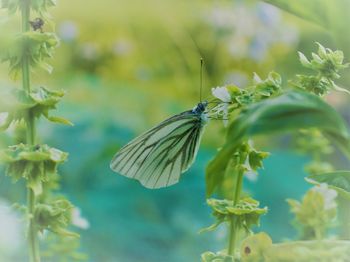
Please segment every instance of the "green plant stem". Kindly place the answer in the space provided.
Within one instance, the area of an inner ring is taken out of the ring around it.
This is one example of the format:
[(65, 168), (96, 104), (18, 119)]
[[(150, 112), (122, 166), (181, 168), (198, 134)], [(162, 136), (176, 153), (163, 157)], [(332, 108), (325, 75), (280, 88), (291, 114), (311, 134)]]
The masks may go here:
[[(228, 251), (228, 255), (233, 256), (234, 256), (235, 247), (236, 243), (237, 232), (238, 226), (236, 223), (235, 219), (232, 217), (230, 222), (229, 241)], [(233, 203), (235, 206), (238, 202), (239, 201), (243, 183), (243, 178), (244, 172), (240, 171), (237, 173), (235, 188), (234, 193)]]
[(234, 254), (235, 245), (236, 239), (236, 224), (234, 219), (232, 217), (230, 222), (229, 237), (228, 254), (228, 255), (233, 256)]
[[(36, 200), (35, 195), (32, 189), (27, 186), (27, 216), (29, 221), (28, 226), (28, 234), (27, 232), (29, 251), (29, 260), (32, 262), (40, 262), (39, 246), (37, 234), (38, 233), (37, 229), (35, 225), (34, 217), (34, 213)], [(25, 91), (29, 93), (31, 89), (30, 86), (30, 68), (26, 46), (24, 46), (23, 58), (22, 63), (22, 84)], [(26, 131), (26, 139), (27, 144), (35, 145), (35, 119), (31, 111), (28, 112), (26, 119), (27, 128)], [(30, 14), (30, 0), (22, 0), (22, 32), (24, 33), (30, 30), (29, 24)]]
[(350, 215), (349, 200), (340, 195), (338, 197), (338, 205), (339, 215), (338, 213), (340, 224), (340, 234), (339, 234), (341, 239), (350, 240)]
[(29, 255), (30, 261), (33, 262), (40, 262), (39, 244), (38, 242), (37, 235), (37, 231), (34, 222), (33, 217), (33, 213), (35, 206), (35, 196), (33, 191), (29, 188), (28, 187), (27, 194), (28, 215), (29, 219), (28, 232)]

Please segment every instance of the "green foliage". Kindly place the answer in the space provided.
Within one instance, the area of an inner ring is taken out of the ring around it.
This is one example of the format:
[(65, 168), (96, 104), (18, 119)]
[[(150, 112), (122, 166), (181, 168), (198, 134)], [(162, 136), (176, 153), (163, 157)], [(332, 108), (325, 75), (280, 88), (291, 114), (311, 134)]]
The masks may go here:
[(204, 253), (201, 256), (201, 262), (233, 262), (235, 261), (233, 257), (226, 254), (227, 252), (228, 251), (223, 251), (215, 253), (209, 251)]
[(269, 235), (263, 232), (261, 232), (248, 237), (242, 241), (240, 254), (241, 254), (241, 262), (293, 262), (297, 261), (300, 262), (335, 261), (333, 262), (347, 261), (350, 254), (350, 242), (348, 241), (327, 240), (305, 241), (291, 241), (278, 244), (279, 243), (273, 244)]
[(76, 261), (84, 261), (88, 259), (87, 255), (83, 253), (77, 251), (80, 246), (80, 242), (78, 238), (74, 236), (72, 237), (65, 237), (63, 238), (54, 234), (49, 234), (45, 239), (45, 248), (42, 254), (43, 258), (47, 259), (49, 261), (65, 262)]
[(321, 96), (329, 92), (331, 86), (328, 80), (324, 78), (320, 78), (319, 76), (313, 76), (297, 75), (297, 79), (295, 83), (292, 83), (298, 88), (306, 90), (308, 92), (316, 94)]
[(308, 181), (314, 184), (326, 183), (329, 187), (335, 190), (342, 196), (349, 200), (350, 200), (350, 171), (334, 171), (336, 172), (331, 172), (319, 174), (315, 174), (308, 176)]
[(301, 89), (321, 96), (327, 94), (331, 90), (342, 91), (350, 94), (350, 92), (347, 90), (338, 86), (333, 81), (340, 78), (339, 71), (348, 67), (349, 64), (343, 64), (344, 57), (343, 52), (338, 50), (334, 51), (328, 48), (324, 48), (321, 44), (317, 43), (319, 48), (318, 50), (318, 54), (312, 53), (312, 59), (310, 62), (303, 53), (299, 52), (299, 59), (302, 65), (307, 68), (311, 69), (317, 72), (317, 75), (307, 76), (309, 75), (297, 75), (297, 81), (291, 84)]
[[(340, 78), (339, 71), (349, 66), (343, 63), (344, 57), (341, 51), (333, 51), (318, 44), (318, 54), (312, 54), (313, 59), (309, 61), (304, 54), (299, 53), (300, 62), (303, 66), (314, 70), (318, 75), (297, 75), (297, 82), (291, 84), (299, 90), (283, 90), (281, 77), (272, 71), (264, 82), (255, 73), (254, 80), (254, 85), (242, 90), (235, 86), (220, 87), (213, 89), (213, 96), (222, 103), (212, 109), (216, 117), (233, 118), (227, 129), (226, 141), (215, 157), (208, 165), (206, 174), (207, 196), (212, 195), (215, 191), (220, 193), (225, 186), (224, 182), (229, 179), (233, 181), (233, 188), (227, 191), (233, 191), (233, 201), (208, 199), (208, 205), (212, 207), (216, 222), (205, 230), (212, 230), (224, 222), (229, 222), (230, 226), (228, 255), (233, 256), (236, 244), (237, 232), (242, 229), (249, 231), (253, 224), (258, 224), (260, 215), (266, 213), (267, 209), (258, 208), (258, 201), (251, 208), (246, 209), (246, 203), (242, 204), (247, 198), (240, 199), (243, 175), (250, 170), (255, 171), (262, 166), (262, 160), (268, 156), (268, 152), (261, 152), (253, 149), (247, 141), (258, 135), (270, 135), (278, 132), (299, 131), (299, 137), (297, 144), (299, 151), (310, 154), (313, 160), (306, 168), (309, 173), (314, 174), (332, 170), (332, 165), (321, 161), (321, 156), (332, 153), (333, 149), (328, 139), (335, 143), (350, 158), (350, 138), (346, 124), (335, 110), (319, 97), (333, 90), (349, 92), (335, 85), (334, 80)], [(338, 192), (327, 188), (326, 184), (322, 184), (308, 191), (302, 202), (290, 199), (287, 200), (296, 217), (295, 224), (301, 230), (301, 239), (316, 239), (320, 240), (326, 237), (327, 229), (332, 226), (337, 213), (337, 206), (335, 200)], [(297, 252), (282, 256), (278, 249), (271, 252), (273, 245), (269, 236), (265, 234), (258, 234), (243, 241), (241, 252), (242, 261), (297, 261), (313, 261), (315, 257), (320, 258), (317, 253), (298, 244), (305, 252)], [(242, 216), (249, 210), (253, 212), (249, 219)], [(207, 252), (208, 259), (215, 259), (215, 253)], [(340, 182), (343, 186), (348, 184)]]
[[(36, 145), (36, 119), (43, 116), (51, 122), (72, 125), (69, 121), (63, 118), (50, 116), (49, 112), (54, 109), (65, 93), (61, 91), (51, 91), (44, 87), (32, 88), (30, 73), (32, 67), (40, 66), (51, 74), (52, 68), (45, 60), (52, 57), (54, 49), (58, 46), (59, 40), (55, 33), (39, 31), (30, 31), (30, 12), (33, 11), (40, 16), (35, 20), (40, 21), (46, 20), (50, 16), (47, 12), (48, 7), (55, 5), (55, 0), (3, 0), (1, 3), (3, 8), (8, 8), (10, 13), (14, 13), (18, 10), (21, 11), (22, 27), (22, 32), (11, 40), (5, 39), (6, 50), (1, 55), (3, 61), (8, 61), (10, 74), (15, 77), (22, 75), (22, 89), (16, 89), (1, 96), (0, 110), (1, 114), (0, 129), (5, 130), (13, 123), (18, 122), (25, 125), (25, 134), (21, 140), (25, 141), (25, 144), (16, 145), (0, 151), (0, 161), (7, 165), (6, 174), (16, 181), (20, 179), (26, 180), (27, 194), (27, 201), (26, 216), (28, 224), (28, 248), (30, 261), (40, 262), (40, 255), (38, 233), (55, 233), (57, 238), (61, 238), (60, 248), (65, 248), (70, 254), (58, 254), (62, 257), (69, 257), (70, 261), (82, 258), (74, 249), (77, 245), (68, 246), (70, 241), (64, 241), (63, 238), (79, 237), (77, 233), (70, 232), (67, 228), (72, 223), (73, 205), (63, 197), (57, 197), (54, 192), (58, 187), (58, 181), (57, 166), (66, 160), (68, 154), (47, 145)], [(48, 249), (47, 254), (51, 254)]]
[(216, 181), (220, 181), (224, 175), (225, 169), (230, 158), (236, 151), (238, 145), (245, 139), (258, 135), (269, 134), (286, 131), (296, 131), (303, 128), (312, 128), (316, 127), (323, 131), (326, 136), (330, 138), (348, 155), (350, 155), (349, 136), (346, 125), (339, 115), (334, 109), (319, 98), (314, 95), (302, 92), (288, 92), (278, 97), (269, 99), (253, 104), (242, 111), (238, 117), (232, 122), (228, 128), (226, 142), (213, 160), (208, 165), (206, 174), (207, 188), (207, 194), (211, 195), (217, 186)]
[(327, 138), (317, 129), (310, 129), (308, 130), (300, 130), (296, 140), (296, 143), (298, 151), (302, 153), (307, 153), (312, 155), (313, 156), (319, 156), (328, 154), (333, 153), (334, 149)]
[[(207, 193), (208, 197), (215, 189), (215, 188), (224, 183), (228, 180), (235, 178), (241, 174), (242, 175), (248, 171), (255, 171), (260, 168), (263, 168), (263, 160), (269, 156), (268, 152), (259, 151), (254, 148), (248, 143), (242, 143), (237, 145), (233, 154), (226, 167), (224, 172), (220, 174), (222, 175), (212, 173), (213, 175), (207, 173), (206, 177)], [(225, 191), (227, 191), (232, 194), (232, 188)]]
[(312, 175), (317, 174), (326, 173), (324, 172), (329, 172), (333, 171), (334, 168), (333, 165), (325, 161), (318, 160), (314, 160), (309, 163), (305, 165), (304, 169), (307, 173)]
[(267, 152), (252, 150), (249, 154), (249, 164), (252, 170), (256, 171), (257, 170), (261, 168), (263, 168), (263, 159), (267, 158), (269, 155), (269, 153)]
[(264, 252), (263, 257), (265, 262), (278, 262), (282, 261), (287, 262), (292, 262), (296, 261), (301, 262), (315, 262), (320, 261), (335, 262), (346, 261), (350, 255), (349, 250), (350, 250), (350, 246), (348, 241), (325, 240), (318, 241), (294, 241), (278, 244), (274, 244)]
[(16, 181), (21, 178), (28, 179), (27, 186), (31, 188), (36, 195), (40, 195), (43, 191), (42, 184), (50, 180), (50, 176), (54, 176), (57, 171), (57, 165), (65, 161), (67, 157), (67, 154), (57, 149), (44, 145), (28, 145), (20, 144), (15, 146), (11, 146), (7, 149), (0, 151), (0, 162), (7, 164), (6, 174), (11, 177)]
[(336, 192), (332, 189), (328, 189), (325, 184), (322, 186), (318, 186), (311, 189), (307, 192), (303, 198), (302, 202), (295, 200), (291, 199), (287, 199), (288, 204), (290, 205), (291, 211), (294, 213), (295, 217), (296, 226), (300, 228), (301, 239), (323, 239), (326, 235), (326, 230), (331, 227), (333, 223), (337, 213), (335, 198), (337, 196)]
[(8, 61), (11, 75), (16, 78), (21, 70), (22, 61), (25, 56), (30, 66), (35, 67), (39, 66), (51, 74), (52, 68), (45, 60), (52, 57), (54, 50), (58, 45), (59, 41), (56, 34), (47, 32), (43, 33), (35, 31), (29, 32), (23, 33), (16, 37), (10, 44), (2, 56), (3, 61)]
[(316, 174), (328, 172), (333, 171), (333, 166), (328, 162), (322, 159), (325, 156), (331, 154), (334, 150), (333, 146), (332, 146), (327, 138), (317, 129), (310, 129), (308, 130), (302, 130), (297, 134), (296, 143), (296, 149), (301, 153), (310, 155), (312, 158), (311, 162), (305, 165), (305, 171), (309, 174)]
[(50, 116), (49, 113), (50, 110), (56, 109), (56, 106), (62, 98), (65, 92), (59, 91), (51, 91), (44, 87), (40, 87), (32, 90), (29, 94), (25, 91), (19, 89), (14, 91), (9, 94), (2, 96), (1, 102), (4, 101), (0, 106), (0, 111), (7, 112), (7, 114), (0, 123), (0, 129), (7, 129), (11, 123), (18, 121), (25, 120), (28, 116), (28, 111), (33, 116), (37, 118), (43, 116), (47, 119), (52, 122), (68, 125), (72, 125), (71, 122), (61, 117)]
[(48, 230), (65, 237), (79, 237), (79, 235), (75, 233), (71, 232), (66, 229), (68, 226), (71, 220), (73, 205), (69, 201), (64, 198), (58, 198), (53, 201), (43, 204), (37, 204), (35, 208), (34, 219), (40, 231)]
[(32, 112), (35, 117), (40, 117), (40, 115), (42, 115), (50, 121), (52, 122), (69, 125), (72, 125), (72, 123), (64, 118), (58, 117), (49, 116), (49, 111), (56, 108), (57, 103), (60, 101), (64, 94), (64, 92), (62, 91), (51, 91), (47, 89), (44, 87), (40, 87), (35, 90), (32, 91), (29, 95), (32, 100), (33, 100), (34, 104), (29, 110)]
[[(222, 101), (229, 104), (229, 112), (236, 109), (243, 108), (253, 103), (275, 95), (277, 95), (281, 92), (282, 88), (282, 81), (281, 77), (278, 73), (274, 72), (270, 72), (267, 78), (263, 80), (255, 73), (254, 74), (253, 85), (243, 89), (238, 87), (234, 85), (230, 85), (220, 88), (225, 88), (230, 96), (230, 101)], [(221, 100), (221, 97), (216, 97), (216, 100)]]
[(259, 202), (249, 197), (241, 199), (235, 206), (233, 201), (227, 200), (207, 199), (207, 203), (213, 210), (213, 215), (217, 221), (209, 227), (202, 230), (202, 232), (211, 231), (217, 228), (220, 224), (225, 222), (229, 222), (233, 219), (238, 227), (249, 231), (253, 225), (259, 225), (260, 216), (267, 212), (267, 208), (259, 208)]
[(255, 73), (254, 74), (254, 92), (253, 92), (258, 98), (255, 100), (259, 101), (260, 99), (267, 98), (271, 96), (279, 93), (282, 89), (282, 80), (281, 76), (277, 73), (272, 71), (268, 75), (267, 79), (263, 80)]
[(251, 90), (247, 89), (242, 89), (236, 86), (231, 85), (226, 87), (230, 94), (231, 98), (231, 103), (235, 106), (233, 107), (237, 108), (243, 107), (250, 104), (254, 102), (254, 96)]
[(242, 262), (259, 262), (263, 260), (263, 255), (266, 250), (272, 246), (272, 241), (269, 235), (265, 232), (261, 232), (256, 234), (247, 237), (247, 238), (242, 241), (240, 251), (241, 258)]
[(312, 53), (312, 59), (310, 62), (303, 53), (299, 52), (299, 58), (302, 65), (307, 68), (314, 70), (324, 77), (331, 79), (337, 79), (341, 76), (338, 74), (339, 70), (347, 68), (349, 64), (343, 64), (344, 57), (343, 52), (338, 50), (334, 51), (328, 48), (323, 47), (321, 44), (317, 43), (318, 47), (318, 54)]

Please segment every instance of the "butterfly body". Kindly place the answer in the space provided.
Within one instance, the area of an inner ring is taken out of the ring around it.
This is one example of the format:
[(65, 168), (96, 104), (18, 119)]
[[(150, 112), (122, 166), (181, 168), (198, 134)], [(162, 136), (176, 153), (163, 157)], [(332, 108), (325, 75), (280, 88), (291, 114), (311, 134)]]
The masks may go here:
[(165, 120), (153, 128), (137, 137), (120, 149), (113, 158), (110, 165), (111, 169), (116, 172), (127, 177), (139, 180), (141, 184), (148, 188), (158, 188), (170, 186), (178, 182), (182, 173), (186, 171), (192, 164), (198, 151), (200, 142), (204, 127), (208, 120), (206, 112), (208, 102), (200, 102), (197, 106), (192, 109), (176, 115)]

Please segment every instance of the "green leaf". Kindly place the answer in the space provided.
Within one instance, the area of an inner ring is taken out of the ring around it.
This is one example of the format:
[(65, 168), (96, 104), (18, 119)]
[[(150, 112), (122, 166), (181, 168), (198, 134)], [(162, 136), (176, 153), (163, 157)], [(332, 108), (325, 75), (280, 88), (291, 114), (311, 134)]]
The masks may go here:
[(225, 250), (223, 251), (222, 251), (215, 253), (208, 251), (202, 254), (201, 257), (201, 262), (233, 262), (235, 261), (234, 257), (227, 255), (227, 251)]
[(16, 89), (18, 88), (12, 89), (7, 88), (5, 89), (1, 89), (0, 92), (0, 112), (12, 112), (20, 110), (25, 110), (35, 105), (35, 103), (27, 93), (21, 89)]
[(3, 118), (0, 118), (0, 130), (6, 129), (12, 122), (19, 121), (26, 118), (29, 110), (34, 117), (38, 118), (42, 115), (50, 121), (53, 122), (68, 125), (73, 125), (70, 121), (64, 118), (53, 116), (49, 116), (49, 111), (55, 109), (57, 105), (63, 97), (64, 93), (63, 91), (51, 91), (44, 87), (40, 87), (32, 90), (29, 94), (22, 90), (15, 90), (11, 92), (3, 92), (4, 96), (0, 95), (0, 112), (7, 112), (7, 116), (4, 115)]
[(67, 157), (67, 154), (57, 149), (44, 145), (35, 145), (37, 146), (20, 144), (0, 151), (0, 162), (7, 164), (6, 175), (11, 176), (16, 181), (21, 178), (28, 180), (27, 185), (33, 190), (36, 195), (40, 195), (42, 193), (43, 183), (48, 182), (50, 174), (52, 176), (56, 175), (57, 165), (65, 161)]
[(59, 40), (56, 35), (57, 34), (47, 32), (43, 33), (34, 31), (30, 31), (21, 34), (13, 39), (9, 44), (4, 53), (2, 60), (4, 61), (8, 61), (10, 65), (10, 72), (14, 78), (16, 78), (21, 69), (22, 63), (23, 58), (26, 57), (29, 61), (30, 66), (34, 67), (39, 66), (50, 73), (52, 70), (51, 66), (50, 66), (45, 62), (47, 58), (52, 58), (54, 50), (59, 44)]
[(65, 92), (61, 91), (53, 91), (49, 90), (44, 87), (41, 87), (37, 89), (30, 93), (30, 97), (37, 103), (31, 109), (35, 117), (40, 117), (40, 115), (42, 115), (50, 121), (56, 123), (68, 125), (72, 126), (73, 124), (68, 120), (64, 118), (55, 116), (49, 116), (49, 111), (56, 108), (57, 103), (61, 100)]
[[(261, 98), (266, 98), (278, 93), (282, 88), (282, 81), (281, 77), (278, 73), (271, 71), (273, 72), (270, 72), (267, 78), (268, 79), (262, 80), (255, 72), (254, 77), (255, 86), (253, 87), (255, 90), (254, 94), (261, 96)], [(259, 100), (259, 97), (256, 99)]]
[(341, 195), (346, 198), (350, 200), (350, 171), (334, 171), (336, 172), (331, 172), (327, 173), (312, 175), (308, 176), (308, 177), (307, 181), (314, 184), (325, 183), (327, 183), (329, 187), (335, 190)]
[(324, 77), (316, 76), (310, 75), (312, 76), (306, 75), (296, 75), (297, 79), (295, 82), (291, 81), (290, 82), (291, 85), (297, 88), (317, 95), (322, 96), (328, 93), (331, 89), (335, 89), (332, 84), (331, 80), (328, 79)]
[(48, 116), (50, 117), (47, 117), (48, 120), (52, 122), (66, 125), (73, 126), (74, 124), (70, 121), (62, 117)]
[(300, 62), (304, 67), (309, 68), (311, 67), (311, 63), (310, 62), (303, 53), (299, 52), (298, 53)]
[(295, 83), (291, 82), (292, 85), (296, 87), (321, 96), (328, 93), (331, 90), (341, 91), (343, 92), (350, 93), (348, 90), (339, 87), (335, 84), (333, 80), (340, 78), (339, 71), (349, 66), (347, 64), (343, 64), (344, 56), (342, 51), (332, 51), (331, 49), (323, 47), (320, 43), (317, 43), (318, 47), (318, 54), (312, 53), (313, 58), (310, 62), (300, 51), (299, 54), (300, 62), (304, 67), (309, 68), (317, 72), (319, 74), (310, 76), (308, 75), (297, 75), (297, 80)]
[(58, 198), (50, 203), (42, 204), (37, 204), (35, 208), (34, 219), (39, 228), (40, 231), (48, 230), (55, 233), (59, 235), (71, 237), (79, 237), (79, 235), (70, 231), (66, 229), (71, 221), (73, 205), (67, 200), (63, 198)]
[(253, 150), (249, 153), (249, 164), (252, 169), (255, 170), (260, 169), (258, 168), (263, 168), (263, 159), (267, 158), (270, 154), (267, 152), (265, 152)]
[[(269, 135), (279, 132), (295, 131), (300, 129), (313, 128), (318, 128), (325, 135), (341, 148), (346, 155), (350, 158), (350, 147), (349, 134), (346, 125), (340, 116), (333, 108), (318, 97), (314, 95), (302, 92), (292, 92), (288, 92), (278, 97), (262, 101), (252, 105), (243, 110), (237, 118), (229, 126), (225, 145), (221, 149), (216, 156), (209, 164), (206, 171), (207, 195), (210, 196), (219, 184), (211, 181), (221, 181), (224, 176), (224, 172), (229, 160), (235, 152), (237, 146), (245, 139), (258, 135)], [(212, 179), (217, 176), (220, 178)]]
[(49, 106), (54, 107), (60, 100), (63, 97), (64, 93), (63, 91), (52, 91), (44, 87), (39, 87), (32, 92), (30, 93), (30, 97), (38, 104), (44, 106)]
[(211, 231), (218, 227), (221, 223), (230, 221), (233, 218), (236, 222), (239, 228), (245, 228), (247, 231), (253, 225), (259, 225), (260, 216), (267, 212), (267, 207), (263, 208), (259, 208), (259, 202), (249, 197), (241, 199), (235, 206), (233, 201), (227, 200), (211, 199), (207, 199), (207, 203), (213, 210), (213, 215), (216, 220), (214, 224), (208, 227), (201, 230), (201, 232)]

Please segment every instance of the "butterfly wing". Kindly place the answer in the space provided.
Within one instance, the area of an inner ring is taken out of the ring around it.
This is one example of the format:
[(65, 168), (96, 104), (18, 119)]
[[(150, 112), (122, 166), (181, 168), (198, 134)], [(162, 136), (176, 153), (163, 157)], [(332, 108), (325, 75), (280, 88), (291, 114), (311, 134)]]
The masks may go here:
[(181, 174), (189, 168), (195, 159), (198, 150), (203, 128), (206, 122), (203, 113), (199, 114), (192, 111), (187, 111), (174, 116), (164, 121), (150, 130), (136, 138), (123, 147), (113, 158), (110, 165), (111, 169), (116, 172), (128, 177), (139, 180), (141, 184), (148, 188), (158, 188), (170, 186), (178, 182)]

